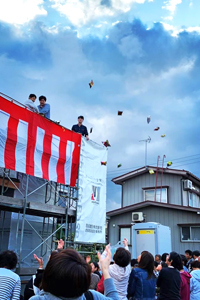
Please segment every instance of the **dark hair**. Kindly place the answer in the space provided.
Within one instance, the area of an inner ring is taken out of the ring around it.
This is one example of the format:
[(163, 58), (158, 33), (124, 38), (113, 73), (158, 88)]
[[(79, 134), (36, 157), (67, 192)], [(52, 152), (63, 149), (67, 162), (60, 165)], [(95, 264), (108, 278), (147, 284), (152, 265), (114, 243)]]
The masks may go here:
[(161, 262), (162, 269), (163, 268), (167, 268), (168, 266), (166, 262)]
[(183, 269), (183, 264), (181, 258), (181, 256), (177, 253), (173, 251), (174, 252), (171, 252), (168, 260), (169, 260), (170, 263), (171, 261), (171, 266), (172, 266), (180, 271), (181, 270)]
[(154, 267), (157, 267), (159, 264), (157, 261), (154, 261)]
[(46, 97), (42, 95), (39, 97), (39, 102), (41, 100), (45, 100), (46, 103)]
[(153, 255), (149, 252), (148, 251), (144, 251), (141, 253), (141, 257), (139, 262), (138, 267), (147, 271), (148, 272), (148, 276), (147, 279), (150, 279), (153, 275), (154, 277), (153, 269), (154, 271), (154, 259)]
[(137, 259), (131, 259), (131, 267), (135, 267), (133, 266), (138, 265), (138, 263)]
[(84, 120), (84, 116), (80, 115), (82, 116), (78, 116), (78, 120), (79, 118)]
[(30, 94), (29, 97), (30, 98), (35, 97), (36, 98), (38, 97), (34, 94)]
[(185, 256), (186, 255), (180, 254), (183, 265), (186, 266), (187, 262), (187, 260)]
[(159, 254), (157, 254), (154, 256), (159, 258), (159, 260), (161, 260), (161, 255)]
[(168, 253), (163, 253), (161, 257), (161, 260), (164, 262), (166, 262), (166, 257), (170, 254)]
[(47, 264), (43, 276), (42, 283), (42, 287), (44, 291), (49, 292), (54, 295), (58, 297), (64, 297), (68, 298), (79, 297), (88, 290), (90, 284), (91, 278), (91, 268), (89, 264), (87, 264), (83, 257), (74, 249), (66, 249), (55, 255), (53, 255)]
[(200, 268), (200, 262), (195, 260), (195, 262), (194, 260), (191, 264), (191, 268)]
[(189, 254), (189, 256), (192, 256), (192, 251), (190, 250), (185, 250), (185, 254)]
[(97, 263), (97, 262), (92, 261), (91, 263), (93, 263), (94, 267), (97, 268), (98, 271), (99, 267)]
[(18, 261), (17, 256), (14, 251), (7, 250), (1, 253), (0, 254), (0, 268), (4, 268), (4, 267), (11, 270), (15, 268), (16, 268), (17, 262)]
[(119, 247), (116, 251), (113, 257), (113, 259), (116, 264), (121, 267), (125, 267), (130, 263), (131, 259), (131, 255), (129, 251), (121, 247)]
[(192, 256), (196, 256), (196, 257), (200, 256), (200, 252), (197, 250), (196, 250), (192, 252)]

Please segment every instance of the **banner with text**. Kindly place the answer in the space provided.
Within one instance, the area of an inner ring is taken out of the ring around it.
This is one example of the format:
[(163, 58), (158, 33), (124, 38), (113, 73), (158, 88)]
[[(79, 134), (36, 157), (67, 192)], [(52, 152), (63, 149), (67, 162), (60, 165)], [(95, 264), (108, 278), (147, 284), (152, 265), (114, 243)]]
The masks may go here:
[(83, 136), (81, 146), (80, 160), (79, 173), (79, 199), (77, 205), (77, 214), (76, 233), (75, 240), (76, 242), (99, 243), (105, 243), (105, 235), (106, 213), (106, 174), (107, 168), (106, 164), (102, 164), (102, 162), (107, 162), (107, 149), (102, 145), (97, 144), (92, 141), (87, 141)]

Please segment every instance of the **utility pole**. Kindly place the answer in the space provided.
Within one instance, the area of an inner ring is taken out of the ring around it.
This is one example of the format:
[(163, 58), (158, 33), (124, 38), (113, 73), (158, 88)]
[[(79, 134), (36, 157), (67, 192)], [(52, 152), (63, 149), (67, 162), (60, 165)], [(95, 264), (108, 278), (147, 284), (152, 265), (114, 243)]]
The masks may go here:
[(147, 167), (147, 143), (150, 143), (151, 141), (151, 137), (149, 136), (148, 138), (144, 140), (140, 140), (139, 142), (145, 142), (145, 167)]

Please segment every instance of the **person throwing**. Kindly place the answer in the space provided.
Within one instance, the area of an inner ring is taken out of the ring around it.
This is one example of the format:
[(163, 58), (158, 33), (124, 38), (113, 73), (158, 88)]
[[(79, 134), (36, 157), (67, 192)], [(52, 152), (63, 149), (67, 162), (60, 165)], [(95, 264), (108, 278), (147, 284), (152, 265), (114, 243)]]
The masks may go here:
[(88, 141), (89, 139), (87, 127), (82, 124), (84, 120), (84, 117), (83, 116), (79, 116), (78, 119), (78, 124), (74, 125), (73, 125), (71, 130), (78, 133), (82, 134), (82, 136), (85, 136)]

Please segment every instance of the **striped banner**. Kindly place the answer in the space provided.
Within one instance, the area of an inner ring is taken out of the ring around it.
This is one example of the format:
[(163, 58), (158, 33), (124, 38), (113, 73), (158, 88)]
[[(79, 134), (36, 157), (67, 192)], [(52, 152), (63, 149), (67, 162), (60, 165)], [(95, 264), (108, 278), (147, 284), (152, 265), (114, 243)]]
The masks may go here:
[(78, 173), (78, 169), (80, 153), (81, 135), (66, 129), (37, 114), (32, 112), (9, 101), (0, 96), (0, 166), (9, 169), (13, 170), (60, 183), (75, 186)]

